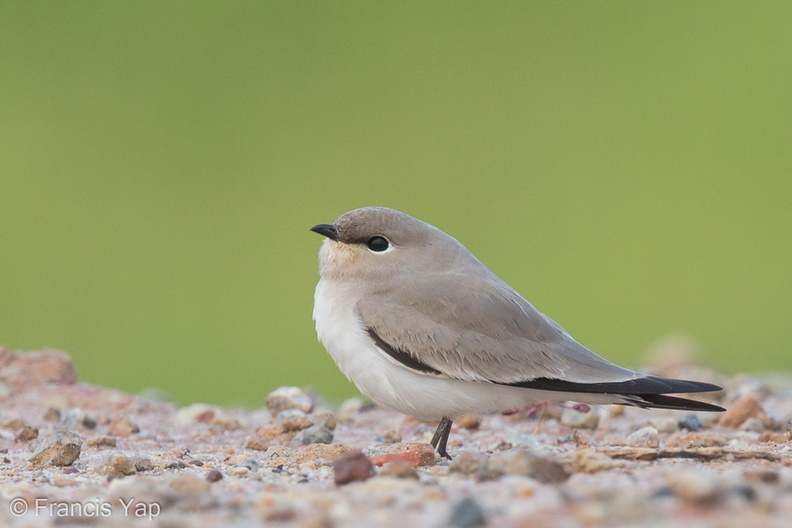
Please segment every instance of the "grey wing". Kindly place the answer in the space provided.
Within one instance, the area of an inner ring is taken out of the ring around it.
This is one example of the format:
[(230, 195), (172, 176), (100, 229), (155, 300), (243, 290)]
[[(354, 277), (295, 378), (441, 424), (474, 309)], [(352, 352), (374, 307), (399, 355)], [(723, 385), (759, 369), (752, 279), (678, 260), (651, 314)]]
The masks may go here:
[(375, 343), (406, 367), (425, 374), (440, 375), (462, 380), (513, 384), (540, 378), (554, 378), (579, 383), (615, 382), (640, 378), (644, 375), (617, 366), (579, 344), (555, 322), (537, 310), (510, 287), (492, 274), (477, 282), (451, 273), (427, 276), (409, 290), (382, 292), (364, 296), (358, 303), (359, 316)]

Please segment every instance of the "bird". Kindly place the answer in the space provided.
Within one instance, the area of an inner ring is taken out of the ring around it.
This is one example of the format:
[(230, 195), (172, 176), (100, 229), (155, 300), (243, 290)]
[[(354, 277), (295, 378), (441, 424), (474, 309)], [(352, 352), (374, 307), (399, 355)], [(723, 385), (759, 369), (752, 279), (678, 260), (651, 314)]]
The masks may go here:
[(723, 390), (714, 384), (648, 375), (618, 366), (578, 343), (558, 324), (536, 308), (474, 256), (461, 243), (438, 228), (399, 211), (385, 207), (362, 207), (342, 214), (331, 224), (315, 224), (310, 230), (325, 237), (318, 254), (320, 278), (315, 290), (313, 314), (317, 336), (341, 371), (365, 396), (380, 406), (423, 420), (440, 420), (430, 445), (442, 457), (450, 459), (447, 444), (453, 420), (466, 413), (488, 414), (521, 408), (537, 402), (573, 401), (590, 404), (615, 404), (651, 408), (699, 411), (725, 411), (720, 406), (667, 394), (710, 392)]

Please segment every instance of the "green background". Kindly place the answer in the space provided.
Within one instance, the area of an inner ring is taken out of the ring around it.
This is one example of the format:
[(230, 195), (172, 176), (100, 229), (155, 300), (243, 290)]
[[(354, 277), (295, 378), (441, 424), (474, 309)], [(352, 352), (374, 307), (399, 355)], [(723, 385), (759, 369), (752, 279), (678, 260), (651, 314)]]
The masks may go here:
[(132, 391), (159, 386), (180, 401), (256, 405), (279, 385), (312, 386), (332, 401), (356, 394), (316, 340), (311, 315), (319, 237), (307, 229), (359, 206), (382, 205), (401, 209), (452, 234), (523, 295), (597, 353), (630, 366), (640, 365), (651, 342), (679, 331), (694, 337), (704, 349), (703, 362), (728, 372), (791, 369), (792, 264), (792, 4), (786, 2), (53, 2), (17, 1), (0, 6), (0, 342), (13, 349), (60, 348), (71, 354), (84, 380)]

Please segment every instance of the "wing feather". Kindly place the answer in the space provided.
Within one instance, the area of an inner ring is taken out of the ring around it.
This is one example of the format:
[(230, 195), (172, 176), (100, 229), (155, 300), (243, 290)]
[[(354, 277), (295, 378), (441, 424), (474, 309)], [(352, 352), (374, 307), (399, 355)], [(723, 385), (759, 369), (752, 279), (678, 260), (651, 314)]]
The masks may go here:
[[(452, 272), (429, 274), (414, 282), (414, 287), (409, 289), (391, 287), (362, 296), (358, 304), (359, 315), (365, 327), (371, 329), (389, 346), (411, 356), (414, 360), (436, 372), (460, 380), (515, 384), (540, 378), (562, 379), (578, 383), (616, 382), (638, 378), (642, 375), (615, 365), (579, 344), (555, 322), (537, 310), (514, 290), (483, 267), (478, 280)], [(461, 303), (451, 302), (451, 299), (462, 299)]]

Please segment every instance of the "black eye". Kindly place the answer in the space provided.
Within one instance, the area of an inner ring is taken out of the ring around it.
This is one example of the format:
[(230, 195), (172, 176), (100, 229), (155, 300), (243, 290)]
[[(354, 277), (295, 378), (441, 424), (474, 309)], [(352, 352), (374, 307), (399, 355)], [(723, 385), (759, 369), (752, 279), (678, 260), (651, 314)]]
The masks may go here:
[(389, 246), (388, 240), (383, 237), (379, 236), (374, 236), (367, 241), (367, 245), (370, 250), (376, 252), (381, 252), (387, 250)]

